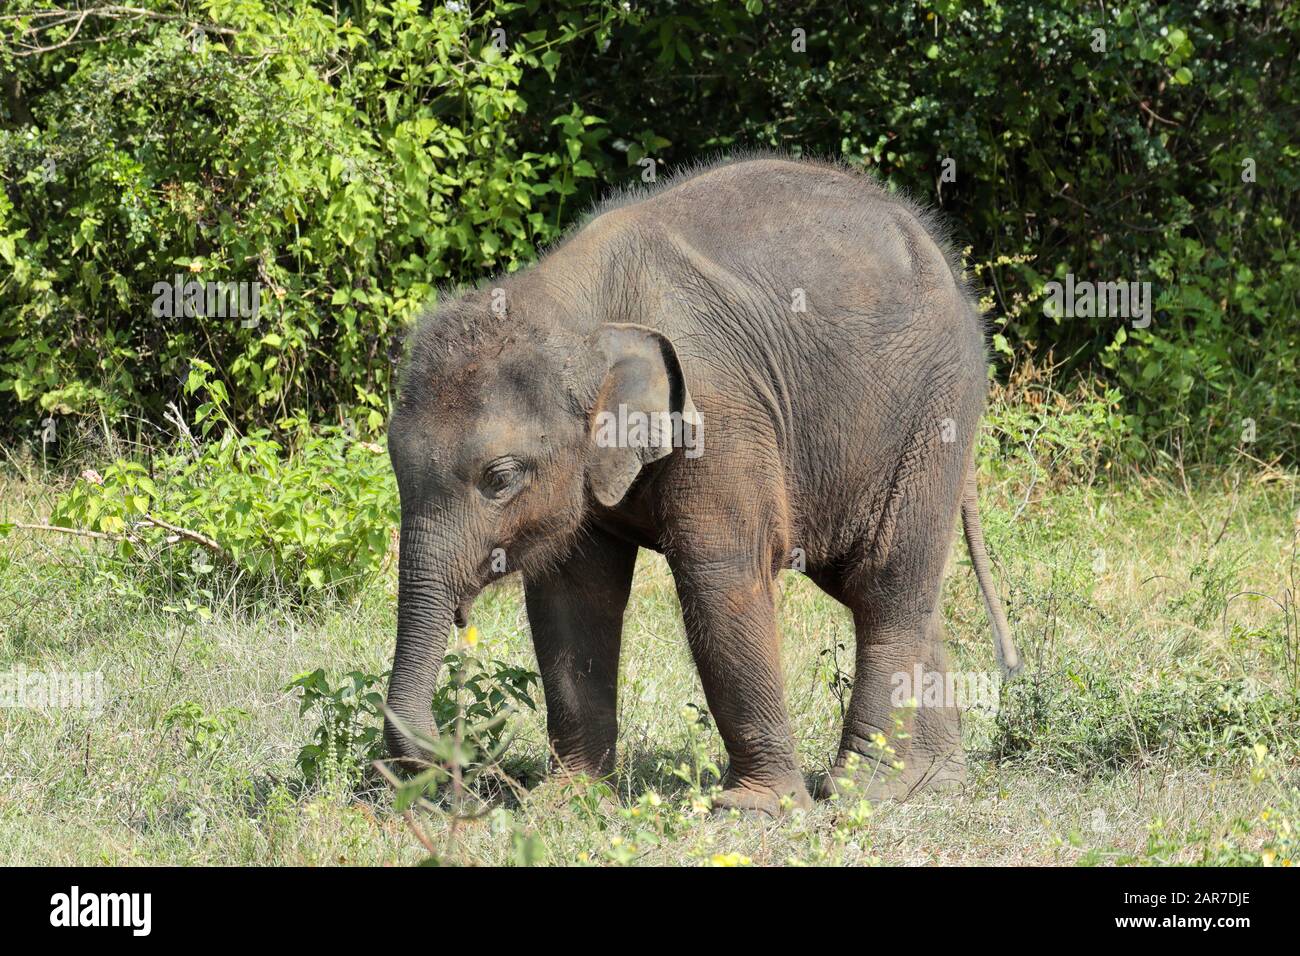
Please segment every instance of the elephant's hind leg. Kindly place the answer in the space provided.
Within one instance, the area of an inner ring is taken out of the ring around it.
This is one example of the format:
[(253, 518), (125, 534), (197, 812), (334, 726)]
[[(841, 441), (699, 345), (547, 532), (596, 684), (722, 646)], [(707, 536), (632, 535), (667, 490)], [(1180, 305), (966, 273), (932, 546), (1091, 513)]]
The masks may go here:
[(949, 788), (965, 780), (965, 759), (961, 741), (960, 718), (938, 616), (942, 578), (955, 527), (961, 478), (959, 470), (952, 476), (931, 474), (896, 493), (863, 544), (857, 560), (842, 580), (841, 597), (853, 613), (856, 633), (856, 671), (837, 759), (829, 775), (816, 781), (816, 795), (831, 796), (850, 763), (858, 763), (857, 780), (871, 798), (904, 797), (921, 788)]
[(945, 694), (950, 683), (947, 657), (934, 616), (908, 612), (869, 617), (854, 611), (857, 647), (855, 679), (836, 761), (829, 773), (817, 778), (813, 795), (825, 799), (840, 789), (837, 782), (849, 778), (851, 764), (857, 763), (853, 778), (868, 798), (905, 798), (920, 789), (948, 789), (965, 781), (965, 763), (958, 706)]

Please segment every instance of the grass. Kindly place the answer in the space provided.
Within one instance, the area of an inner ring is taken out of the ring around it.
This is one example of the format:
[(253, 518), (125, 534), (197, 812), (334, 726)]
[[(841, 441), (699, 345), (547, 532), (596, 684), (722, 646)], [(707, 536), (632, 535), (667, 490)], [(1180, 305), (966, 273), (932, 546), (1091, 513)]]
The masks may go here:
[[(706, 703), (686, 647), (669, 573), (658, 555), (642, 553), (625, 628), (618, 771), (611, 800), (582, 787), (497, 795), (467, 821), (440, 808), (411, 815), (440, 860), (453, 863), (864, 864), (1282, 863), (1292, 860), (1300, 817), (1300, 708), (1297, 703), (1294, 547), (1299, 510), (1296, 481), (1271, 471), (1228, 472), (1191, 482), (1146, 480), (1078, 481), (1040, 474), (1005, 456), (982, 479), (985, 525), (1029, 676), (1004, 692), (997, 712), (969, 711), (963, 720), (972, 778), (962, 792), (870, 807), (850, 798), (776, 821), (709, 816), (698, 805), (724, 755), (716, 733), (686, 707)], [(15, 531), (0, 551), (0, 671), (101, 671), (107, 695), (103, 711), (0, 709), (0, 859), (12, 864), (413, 864), (430, 857), (383, 782), (352, 767), (307, 784), (294, 760), (319, 727), (286, 684), (303, 671), (382, 673), (389, 665), (396, 623), (393, 573), (348, 597), (308, 607), (262, 595), (253, 601), (229, 583), (162, 597), (113, 565), (100, 542)], [(783, 574), (780, 611), (791, 719), (805, 772), (827, 766), (838, 740), (842, 688), (853, 638), (848, 614), (798, 574)], [(955, 669), (994, 671), (987, 622), (957, 535), (942, 606)], [(482, 596), (473, 613), (481, 640), (474, 653), (534, 668), (519, 586), (509, 582)], [(13, 466), (0, 473), (1, 521), (44, 517), (65, 481), (36, 469)], [(531, 785), (546, 766), (543, 715), (525, 708), (514, 716), (503, 770)]]

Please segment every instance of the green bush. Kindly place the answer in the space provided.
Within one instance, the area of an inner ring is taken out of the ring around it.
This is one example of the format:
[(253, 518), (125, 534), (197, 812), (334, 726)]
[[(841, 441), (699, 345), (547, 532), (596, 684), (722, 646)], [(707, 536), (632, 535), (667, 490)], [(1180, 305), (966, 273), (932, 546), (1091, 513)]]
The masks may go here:
[(1021, 366), (1007, 387), (996, 389), (987, 410), (979, 459), (1004, 472), (1027, 474), (1030, 480), (1055, 485), (1090, 483), (1116, 459), (1122, 459), (1132, 439), (1132, 425), (1122, 413), (1121, 390), (1092, 381), (1078, 381), (1069, 391), (1062, 391), (1048, 374), (1029, 366)]
[(158, 455), (148, 467), (138, 461), (117, 460), (101, 474), (88, 469), (55, 504), (51, 524), (112, 536), (117, 562), (135, 568), (160, 587), (178, 578), (187, 582), (217, 572), (238, 576), (246, 587), (286, 587), (299, 595), (323, 588), (351, 590), (373, 579), (388, 558), (391, 532), (397, 521), (397, 497), (390, 466), (382, 444), (359, 441), (343, 427), (308, 428), (303, 422), (282, 422), (282, 441), (265, 428), (241, 436), (226, 412), (226, 393), (220, 380), (207, 380), (212, 367), (196, 361), (186, 389), (209, 397), (195, 412), (205, 434), (220, 429), (219, 436), (201, 443), (187, 433), (177, 449)]
[[(518, 708), (537, 709), (533, 695), (540, 678), (534, 671), (477, 655), (472, 647), (446, 653), (444, 679), (432, 699), (432, 713), (439, 735), (430, 742), (431, 766), (417, 777), (418, 783), (408, 793), (408, 799), (431, 797), (457, 773), (464, 783), (499, 761), (509, 746), (508, 721)], [(300, 692), (300, 715), (314, 713), (317, 720), (312, 742), (300, 748), (296, 762), (305, 780), (313, 785), (330, 779), (357, 780), (365, 776), (373, 762), (385, 759), (382, 731), (384, 710), (382, 690), (390, 674), (348, 673), (337, 687), (322, 669), (296, 676), (285, 689)]]
[[(1300, 254), (1295, 228), (1300, 185), (1294, 129), (1300, 8), (1278, 0), (1145, 0), (1117, 8), (1054, 0), (931, 0), (891, 6), (812, 1), (724, 4), (695, 0), (648, 6), (562, 0), (421, 5), (307, 0), (140, 0), (138, 15), (97, 13), (75, 26), (33, 16), (45, 0), (14, 0), (0, 28), (0, 181), (0, 419), (26, 437), (46, 415), (83, 416), (126, 428), (138, 414), (157, 423), (193, 355), (221, 370), (235, 420), (252, 429), (290, 413), (321, 422), (385, 407), (392, 384), (390, 351), (403, 325), (439, 286), (518, 267), (559, 236), (597, 192), (641, 178), (646, 159), (663, 176), (715, 153), (757, 146), (799, 154), (836, 155), (941, 208), (959, 243), (991, 266), (981, 274), (1003, 372), (1018, 355), (1055, 356), (1065, 376), (1086, 369), (1120, 390), (1136, 453), (1224, 457), (1239, 448), (1262, 461), (1297, 461)], [(1071, 273), (1095, 281), (1151, 282), (1155, 314), (1145, 330), (1117, 317), (1061, 318), (1042, 308), (1043, 285)], [(153, 314), (154, 286), (181, 274), (184, 281), (260, 282), (259, 323)]]
[[(84, 42), (39, 57), (19, 58), (23, 45), (66, 37), (66, 28), (28, 34), (45, 2), (18, 0), (0, 29), (0, 70), (14, 71), (0, 133), (0, 261), (0, 418), (63, 415), (160, 418), (194, 355), (221, 370), (235, 418), (249, 426), (269, 424), (289, 411), (320, 421), (374, 407), (391, 383), (390, 351), (402, 325), (441, 283), (516, 266), (558, 236), (576, 183), (595, 176), (601, 125), (571, 101), (539, 114), (518, 93), (525, 70), (553, 71), (560, 54), (583, 34), (604, 35), (611, 12), (566, 3), (500, 50), (491, 41), (491, 25), (521, 5), (507, 2), (420, 6), (211, 0), (187, 7), (165, 0), (144, 0), (138, 8), (181, 20), (92, 16), (78, 34)], [(186, 314), (156, 315), (157, 286), (180, 274), (182, 281), (259, 283), (257, 323)]]
[(388, 674), (376, 675), (354, 671), (344, 675), (343, 682), (336, 686), (322, 668), (297, 675), (284, 689), (299, 692), (299, 716), (313, 713), (317, 721), (312, 742), (303, 746), (296, 757), (296, 764), (308, 785), (336, 779), (350, 782), (362, 777), (372, 761), (383, 758), (382, 722), (383, 688)]

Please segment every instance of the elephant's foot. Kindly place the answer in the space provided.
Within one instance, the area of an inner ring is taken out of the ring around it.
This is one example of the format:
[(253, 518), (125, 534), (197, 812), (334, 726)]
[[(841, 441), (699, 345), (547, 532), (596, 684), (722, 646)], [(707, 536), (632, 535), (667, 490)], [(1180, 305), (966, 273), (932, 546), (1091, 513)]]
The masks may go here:
[(715, 813), (725, 813), (734, 809), (744, 813), (776, 818), (787, 810), (812, 808), (812, 799), (800, 774), (794, 773), (774, 784), (737, 781), (728, 784), (721, 792), (712, 798), (712, 808)]
[[(964, 752), (959, 748), (941, 755), (913, 752), (904, 761), (901, 770), (872, 758), (860, 757), (858, 761), (850, 761), (843, 753), (828, 773), (820, 774), (814, 782), (813, 793), (818, 800), (859, 795), (873, 802), (888, 800), (904, 800), (921, 791), (950, 792), (963, 786), (967, 776)], [(850, 768), (849, 763), (857, 763), (856, 769)]]

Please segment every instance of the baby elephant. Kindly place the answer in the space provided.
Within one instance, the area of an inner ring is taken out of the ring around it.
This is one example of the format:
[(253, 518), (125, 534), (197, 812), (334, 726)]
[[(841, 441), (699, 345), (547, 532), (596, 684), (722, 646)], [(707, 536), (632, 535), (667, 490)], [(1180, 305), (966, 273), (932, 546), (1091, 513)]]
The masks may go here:
[(853, 754), (870, 796), (904, 795), (921, 786), (952, 785), (965, 775), (958, 714), (953, 702), (899, 708), (899, 681), (949, 672), (937, 616), (942, 577), (959, 509), (1004, 672), (1019, 663), (990, 574), (976, 504), (972, 446), (986, 398), (986, 337), (957, 264), (924, 214), (863, 176), (833, 165), (763, 157), (705, 167), (664, 187), (611, 201), (536, 265), (438, 306), (414, 330), (388, 440), (401, 498), (398, 629), (385, 737), (392, 756), (418, 761), (422, 750), (401, 726), (431, 732), (430, 703), (453, 619), (463, 627), (472, 601), (504, 569), (521, 571), (557, 773), (607, 776), (614, 768), (620, 635), (639, 547), (661, 552), (672, 568), (689, 642), (711, 712), (730, 755), (720, 806), (775, 813), (785, 797), (802, 807), (811, 802), (793, 748), (785, 701), (774, 602), (778, 571), (796, 561), (819, 587), (851, 610), (856, 628), (856, 672), (836, 764), (812, 789), (829, 796)]

